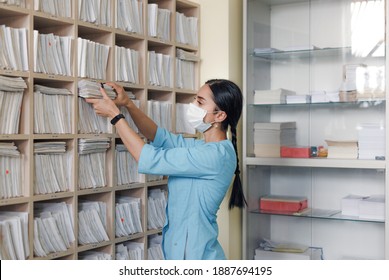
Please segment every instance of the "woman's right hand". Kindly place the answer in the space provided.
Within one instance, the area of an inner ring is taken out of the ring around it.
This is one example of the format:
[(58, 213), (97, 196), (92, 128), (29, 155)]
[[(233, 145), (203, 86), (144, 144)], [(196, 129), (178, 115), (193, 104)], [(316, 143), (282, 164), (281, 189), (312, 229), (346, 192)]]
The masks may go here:
[(126, 93), (123, 87), (115, 83), (111, 82), (106, 82), (106, 84), (110, 86), (114, 89), (117, 94), (116, 98), (113, 100), (115, 104), (119, 107), (120, 106), (131, 106), (133, 103)]

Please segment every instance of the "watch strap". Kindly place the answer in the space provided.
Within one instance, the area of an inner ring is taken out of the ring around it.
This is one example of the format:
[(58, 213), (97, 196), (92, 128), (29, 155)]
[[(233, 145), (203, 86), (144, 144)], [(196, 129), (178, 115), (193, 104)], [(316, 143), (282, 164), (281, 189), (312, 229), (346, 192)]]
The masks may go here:
[(116, 115), (115, 117), (110, 120), (112, 121), (110, 121), (112, 125), (114, 125), (121, 119), (126, 117), (124, 115), (120, 113), (121, 114)]

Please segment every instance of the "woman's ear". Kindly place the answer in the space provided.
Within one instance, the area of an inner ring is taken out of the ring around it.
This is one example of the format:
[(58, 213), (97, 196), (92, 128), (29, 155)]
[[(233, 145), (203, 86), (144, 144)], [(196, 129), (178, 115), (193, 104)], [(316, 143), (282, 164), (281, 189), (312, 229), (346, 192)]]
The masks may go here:
[(227, 117), (227, 114), (223, 111), (218, 111), (215, 116), (215, 122), (220, 122), (220, 123), (224, 121)]

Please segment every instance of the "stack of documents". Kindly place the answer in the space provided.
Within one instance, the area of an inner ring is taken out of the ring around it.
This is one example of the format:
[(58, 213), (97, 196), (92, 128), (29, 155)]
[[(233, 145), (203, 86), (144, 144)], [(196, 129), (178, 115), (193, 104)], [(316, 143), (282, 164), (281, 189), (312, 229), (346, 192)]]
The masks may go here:
[(172, 64), (172, 58), (170, 55), (166, 55), (161, 53), (157, 53), (154, 51), (148, 51), (148, 60), (149, 66), (148, 64), (149, 74), (149, 85), (167, 87), (173, 87), (172, 76), (171, 74), (173, 65)]
[(297, 94), (293, 91), (281, 88), (277, 89), (269, 90), (254, 90), (254, 103), (252, 104), (285, 104), (286, 102), (286, 97), (289, 95), (293, 95)]
[(99, 25), (112, 26), (111, 21), (111, 0), (79, 0), (78, 4), (79, 4), (78, 10), (79, 12), (79, 19), (83, 21), (93, 23)]
[(29, 247), (28, 234), (28, 212), (22, 212), (0, 211), (0, 232), (1, 236), (0, 241), (0, 260), (24, 260), (28, 258), (30, 253)]
[(339, 92), (340, 91), (333, 91), (335, 92), (327, 91), (312, 91), (311, 93), (310, 91), (311, 99), (311, 103), (321, 103), (338, 102), (340, 101)]
[(122, 30), (139, 34), (143, 34), (143, 2), (138, 0), (116, 0), (116, 10), (117, 14), (115, 20), (116, 18), (116, 27)]
[(2, 0), (1, 2), (7, 5), (10, 5), (17, 6), (22, 8), (26, 8), (26, 0)]
[(358, 128), (358, 149), (359, 147), (358, 156), (359, 159), (385, 159), (385, 128), (382, 124), (378, 123), (361, 123)]
[(71, 159), (70, 153), (66, 153), (66, 142), (61, 142), (38, 142), (34, 143), (35, 176), (34, 179), (34, 194), (45, 194), (59, 192), (69, 191), (71, 171), (70, 169), (71, 165), (70, 163)]
[(148, 110), (147, 108), (148, 115), (158, 126), (167, 129), (168, 131), (172, 131), (172, 103), (168, 102), (169, 101), (148, 100), (147, 102)]
[(154, 3), (150, 3), (152, 4), (148, 4), (148, 35), (151, 37), (156, 37), (165, 41), (170, 41), (170, 24), (171, 26), (170, 19), (171, 11), (167, 9), (162, 9), (158, 8), (158, 5)]
[(279, 122), (259, 123), (259, 122), (254, 124), (254, 152), (256, 157), (280, 157), (280, 152), (281, 146), (296, 146), (296, 122)]
[(362, 219), (383, 220), (381, 221), (385, 220), (385, 195), (372, 195), (367, 198), (360, 201), (359, 204), (359, 217)]
[(287, 95), (286, 98), (286, 103), (289, 104), (298, 104), (311, 103), (311, 95)]
[(162, 250), (162, 235), (150, 235), (148, 238), (148, 260), (164, 260), (164, 258)]
[(185, 14), (177, 12), (176, 13), (176, 41), (179, 43), (186, 44), (191, 46), (198, 47), (198, 18), (194, 17), (189, 17), (185, 16)]
[(15, 143), (11, 142), (0, 142), (0, 170), (2, 170), (3, 174), (0, 179), (0, 198), (4, 199), (22, 196), (22, 158)]
[(81, 201), (78, 206), (78, 219), (79, 223), (78, 240), (79, 244), (82, 245), (93, 243), (97, 243), (105, 241), (110, 241), (106, 231), (107, 223), (107, 211), (105, 202), (97, 201)]
[(129, 241), (124, 243), (116, 245), (116, 260), (143, 260), (144, 258), (144, 243), (137, 242), (131, 241)]
[(176, 103), (176, 132), (179, 133), (195, 134), (196, 132), (194, 128), (190, 125), (187, 119), (187, 115), (186, 113), (188, 109), (189, 105), (190, 104), (182, 103)]
[(357, 159), (358, 157), (358, 141), (356, 140), (325, 140), (328, 146), (328, 154), (327, 158), (342, 159)]
[(79, 139), (79, 180), (78, 185), (79, 189), (86, 189), (103, 187), (107, 185), (106, 178), (106, 151), (110, 146), (110, 142), (108, 138), (100, 138), (98, 139)]
[(72, 1), (70, 0), (34, 0), (34, 10), (44, 12), (54, 16), (61, 17), (71, 17), (71, 9), (72, 9), (71, 5)]
[(70, 247), (75, 240), (74, 229), (73, 212), (72, 205), (64, 202), (58, 203), (34, 203), (34, 255), (40, 257), (44, 257), (51, 253), (67, 251)]
[(0, 25), (0, 35), (2, 46), (0, 49), (0, 69), (16, 70), (23, 71), (28, 71), (28, 58), (27, 35), (27, 28), (16, 28), (8, 27), (4, 25)]
[[(83, 79), (78, 81), (78, 94), (80, 97), (87, 98), (97, 98), (99, 99), (104, 98), (103, 97), (100, 90), (101, 86), (101, 84), (97, 82), (89, 80)], [(116, 94), (113, 88), (107, 84), (104, 84), (104, 89), (106, 93), (109, 98), (114, 99), (116, 98)]]
[(78, 259), (81, 260), (112, 260), (112, 256), (109, 254), (104, 252), (98, 251), (91, 250), (87, 251), (81, 252), (78, 254)]
[(78, 38), (77, 44), (78, 48), (78, 76), (105, 80), (106, 78), (106, 73), (108, 62), (108, 58), (110, 47), (111, 46), (102, 44), (92, 41), (86, 39)]
[(34, 72), (61, 75), (72, 76), (72, 47), (73, 41), (72, 37), (66, 36), (58, 36), (51, 33), (49, 34), (39, 34), (37, 30), (34, 30)]
[(176, 58), (175, 60), (176, 62), (176, 87), (179, 88), (187, 89), (191, 90), (195, 90), (195, 63), (191, 61), (187, 61)]
[(128, 151), (124, 144), (117, 144), (116, 147), (116, 158), (117, 180), (117, 185), (124, 185), (139, 182), (141, 181), (141, 176), (138, 172), (138, 166), (137, 162)]
[[(79, 133), (109, 133), (111, 127), (108, 119), (102, 116), (98, 116), (93, 108), (93, 106), (85, 101), (84, 98), (102, 98), (102, 95), (100, 91), (100, 85), (99, 83), (87, 80), (80, 80), (78, 83), (78, 95), (83, 98), (78, 99), (79, 110), (78, 111), (78, 129)], [(113, 88), (105, 84), (104, 87), (106, 94), (112, 99), (116, 98), (116, 94), (113, 90)]]
[(257, 260), (312, 260), (318, 260), (323, 259), (322, 252), (322, 248), (311, 248), (305, 245), (294, 243), (286, 242), (288, 243), (278, 242), (267, 239), (263, 239), (260, 243), (260, 247), (255, 250), (255, 254), (254, 259)]
[(116, 196), (116, 204), (115, 229), (116, 227), (115, 234), (116, 237), (128, 236), (137, 233), (142, 232), (141, 215), (141, 198), (134, 197), (120, 196)]
[(40, 134), (49, 133), (71, 133), (71, 123), (72, 93), (68, 89), (62, 88), (55, 88), (38, 85), (34, 85), (34, 133)]
[(148, 229), (159, 229), (163, 227), (165, 222), (166, 201), (166, 197), (165, 192), (161, 189), (153, 189), (149, 191), (148, 196)]
[(359, 217), (360, 219), (377, 220), (385, 220), (385, 195), (373, 195), (369, 196), (355, 195), (351, 194), (342, 198), (342, 215)]
[(351, 194), (344, 197), (342, 198), (341, 205), (341, 211), (342, 215), (349, 216), (359, 216), (359, 205), (361, 201), (367, 198), (368, 198), (368, 196), (356, 195)]
[(176, 50), (176, 57), (181, 60), (197, 62), (201, 61), (198, 55), (192, 52), (186, 51), (182, 49), (178, 48)]
[(20, 77), (13, 77), (0, 76), (0, 120), (8, 120), (6, 121), (0, 121), (0, 134), (15, 134), (19, 133), (19, 126), (21, 110), (22, 103), (24, 90), (27, 86), (24, 80)]
[(139, 52), (135, 50), (127, 48), (115, 46), (115, 80), (120, 81), (139, 84)]

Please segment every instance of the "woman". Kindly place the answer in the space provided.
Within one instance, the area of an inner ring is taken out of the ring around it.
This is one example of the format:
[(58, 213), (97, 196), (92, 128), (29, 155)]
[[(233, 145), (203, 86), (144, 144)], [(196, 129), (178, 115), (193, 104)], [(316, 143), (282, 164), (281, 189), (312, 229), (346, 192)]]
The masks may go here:
[[(168, 200), (166, 210), (166, 221), (163, 230), (163, 239), (162, 248), (166, 259), (225, 259), (224, 253), (217, 239), (218, 235), (218, 227), (216, 222), (217, 212), (235, 173), (235, 177), (229, 207), (243, 207), (245, 202), (240, 181), (236, 142), (236, 127), (242, 111), (242, 94), (238, 86), (227, 80), (218, 79), (208, 81), (200, 88), (193, 103), (189, 104), (187, 115), (189, 123), (204, 134), (204, 140), (186, 139), (179, 135), (175, 135), (162, 128), (158, 127), (153, 121), (134, 105), (124, 92), (123, 88), (113, 83), (106, 83), (115, 89), (118, 97), (114, 100), (110, 100), (102, 88), (103, 99), (87, 99), (87, 102), (92, 103), (97, 114), (110, 118), (123, 142), (131, 154), (138, 162), (138, 168), (140, 173), (168, 175)], [(142, 134), (152, 142), (147, 144), (132, 130), (122, 116), (117, 106), (125, 106)], [(227, 130), (230, 126), (232, 141), (227, 140)]]

